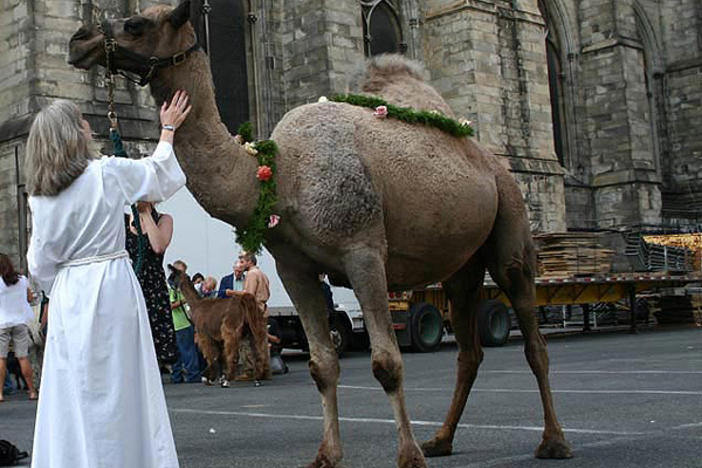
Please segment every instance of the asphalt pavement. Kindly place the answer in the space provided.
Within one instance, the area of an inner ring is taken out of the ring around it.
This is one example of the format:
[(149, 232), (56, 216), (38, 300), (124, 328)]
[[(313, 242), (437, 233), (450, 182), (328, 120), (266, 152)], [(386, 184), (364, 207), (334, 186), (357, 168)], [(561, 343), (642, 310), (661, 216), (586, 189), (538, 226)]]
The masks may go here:
[[(429, 467), (702, 467), (702, 329), (685, 329), (644, 331), (635, 336), (624, 333), (549, 338), (551, 380), (557, 413), (573, 449), (574, 459), (557, 461), (533, 459), (533, 452), (540, 440), (543, 418), (536, 382), (524, 358), (521, 340), (511, 341), (505, 347), (485, 349), (485, 357), (454, 442), (454, 456), (428, 459)], [(298, 353), (286, 356), (291, 372), (257, 388), (249, 383), (236, 383), (230, 388), (208, 387), (198, 384), (164, 385), (181, 467), (298, 467), (314, 459), (322, 429), (320, 398), (307, 372), (306, 355)], [(389, 402), (370, 372), (369, 353), (352, 353), (341, 360), (342, 373), (339, 391), (341, 427), (346, 467), (394, 467), (397, 436)], [(455, 376), (455, 345), (445, 344), (439, 352), (427, 354), (404, 354), (406, 398), (415, 434), (419, 441), (430, 438), (443, 419), (451, 397)], [(23, 395), (11, 395), (0, 406), (0, 439), (9, 439), (23, 449), (30, 449), (36, 404)]]

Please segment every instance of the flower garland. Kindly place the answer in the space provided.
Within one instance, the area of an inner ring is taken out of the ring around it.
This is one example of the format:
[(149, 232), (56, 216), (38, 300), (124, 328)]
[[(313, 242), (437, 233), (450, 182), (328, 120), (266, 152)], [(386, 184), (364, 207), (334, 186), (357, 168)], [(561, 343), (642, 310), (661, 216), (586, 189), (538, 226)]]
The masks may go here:
[(275, 158), (278, 152), (277, 145), (271, 140), (252, 142), (251, 124), (247, 122), (239, 127), (235, 140), (242, 145), (247, 153), (257, 158), (259, 165), (257, 169), (256, 176), (260, 183), (260, 191), (257, 204), (253, 214), (246, 228), (236, 230), (236, 241), (243, 247), (246, 252), (259, 253), (264, 242), (264, 235), (265, 231), (278, 225), (281, 217), (273, 213), (273, 207), (277, 201), (276, 184), (274, 177), (276, 169)]
[(470, 121), (463, 119), (459, 121), (447, 117), (438, 111), (417, 111), (408, 107), (401, 107), (395, 106), (378, 97), (350, 94), (336, 95), (329, 99), (325, 98), (320, 98), (320, 103), (329, 100), (336, 102), (341, 102), (363, 107), (367, 107), (375, 110), (374, 115), (378, 118), (384, 118), (389, 117), (410, 123), (418, 123), (437, 128), (456, 137), (461, 137), (472, 136), (474, 132)]

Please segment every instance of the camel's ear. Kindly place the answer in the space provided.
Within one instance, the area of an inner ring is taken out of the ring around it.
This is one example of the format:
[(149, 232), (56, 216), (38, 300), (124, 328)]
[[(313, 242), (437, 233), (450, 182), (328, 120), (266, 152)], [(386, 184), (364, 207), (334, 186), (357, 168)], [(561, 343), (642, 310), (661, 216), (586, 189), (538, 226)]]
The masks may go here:
[(185, 0), (180, 3), (171, 13), (168, 20), (176, 29), (180, 28), (183, 25), (189, 20), (190, 14), (190, 0)]

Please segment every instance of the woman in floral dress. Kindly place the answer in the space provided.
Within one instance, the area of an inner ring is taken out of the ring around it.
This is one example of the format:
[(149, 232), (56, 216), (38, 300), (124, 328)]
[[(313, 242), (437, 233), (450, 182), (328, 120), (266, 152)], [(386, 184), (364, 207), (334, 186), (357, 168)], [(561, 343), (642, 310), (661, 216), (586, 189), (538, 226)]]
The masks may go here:
[[(170, 215), (158, 213), (151, 203), (138, 201), (137, 205), (142, 231), (148, 240), (145, 245), (141, 269), (138, 273), (137, 277), (142, 288), (147, 308), (156, 354), (160, 367), (174, 363), (177, 358), (177, 349), (166, 280), (163, 267), (164, 253), (171, 240), (173, 228), (173, 221)], [(138, 254), (138, 238), (132, 215), (125, 215), (126, 228), (126, 248), (133, 263), (136, 267)]]

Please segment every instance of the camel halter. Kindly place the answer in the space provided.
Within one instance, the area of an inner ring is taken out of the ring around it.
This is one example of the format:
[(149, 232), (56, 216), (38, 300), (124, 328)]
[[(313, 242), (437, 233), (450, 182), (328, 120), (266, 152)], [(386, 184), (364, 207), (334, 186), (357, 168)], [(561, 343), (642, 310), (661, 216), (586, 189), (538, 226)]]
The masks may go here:
[[(160, 68), (164, 68), (181, 64), (193, 52), (199, 49), (199, 45), (197, 42), (185, 51), (177, 53), (173, 56), (162, 58), (153, 56), (149, 57), (139, 54), (119, 45), (114, 38), (110, 22), (106, 19), (99, 24), (97, 29), (104, 35), (104, 47), (106, 55), (106, 66), (108, 73), (112, 75), (117, 74), (121, 75), (131, 82), (141, 86), (146, 86), (151, 80), (156, 70)], [(125, 72), (116, 68), (114, 63), (114, 59), (117, 54), (125, 57), (135, 62), (143, 70), (137, 73), (139, 79), (134, 78)]]

